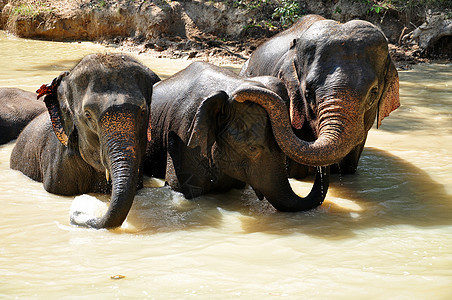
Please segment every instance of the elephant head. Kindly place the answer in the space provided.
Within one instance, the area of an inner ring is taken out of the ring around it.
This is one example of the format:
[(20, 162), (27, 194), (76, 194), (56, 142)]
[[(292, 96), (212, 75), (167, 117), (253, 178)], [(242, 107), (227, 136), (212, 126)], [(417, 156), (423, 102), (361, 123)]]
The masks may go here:
[(125, 219), (132, 204), (138, 184), (142, 181), (142, 172), (140, 168), (145, 152), (150, 112), (150, 107), (153, 84), (160, 79), (149, 69), (137, 61), (127, 56), (119, 54), (95, 54), (84, 57), (70, 72), (63, 73), (50, 84), (38, 90), (38, 97), (44, 96), (44, 101), (48, 109), (55, 135), (61, 143), (67, 148), (70, 155), (79, 155), (91, 168), (91, 172), (105, 173), (105, 180), (111, 181), (112, 192), (110, 205), (105, 215), (100, 218), (90, 218), (82, 220), (75, 215), (71, 215), (71, 222), (77, 225), (99, 228), (110, 228), (120, 226)]
[[(287, 48), (283, 49), (284, 53), (280, 58), (275, 58), (274, 74), (261, 74), (267, 63), (263, 54), (267, 48), (256, 50), (257, 56), (251, 57), (240, 73), (248, 76), (271, 75), (279, 77), (286, 85), (290, 99), (289, 112), (290, 122), (299, 139), (277, 141), (285, 153), (296, 162), (310, 166), (324, 166), (340, 163), (342, 173), (354, 173), (369, 130), (377, 116), (377, 126), (381, 126), (381, 121), (400, 105), (398, 92), (399, 86), (397, 71), (389, 55), (387, 41), (382, 31), (368, 22), (355, 20), (342, 24), (332, 20), (326, 20), (318, 16), (307, 16), (285, 33), (275, 37), (272, 46), (278, 40), (287, 42)], [(291, 134), (288, 127), (285, 135)]]
[[(305, 211), (316, 207), (322, 203), (326, 195), (329, 182), (329, 169), (319, 169), (312, 189), (309, 195), (304, 198), (297, 196), (292, 190), (287, 178), (284, 154), (278, 146), (271, 127), (279, 121), (271, 118), (278, 114), (271, 110), (267, 112), (268, 107), (265, 103), (284, 102), (274, 90), (286, 90), (281, 82), (274, 77), (254, 78), (257, 81), (266, 83), (261, 85), (251, 81), (246, 82), (236, 88), (228, 94), (224, 91), (219, 91), (203, 100), (196, 113), (190, 129), (191, 133), (188, 146), (193, 148), (200, 147), (202, 153), (225, 174), (233, 178), (249, 184), (254, 190), (259, 199), (265, 198), (277, 209), (281, 211)], [(285, 112), (285, 106), (280, 106), (281, 114)], [(273, 85), (274, 89), (269, 89), (268, 85)], [(278, 86), (278, 82), (282, 85), (282, 89)], [(256, 98), (262, 101), (252, 101)], [(287, 119), (286, 124), (291, 127)]]

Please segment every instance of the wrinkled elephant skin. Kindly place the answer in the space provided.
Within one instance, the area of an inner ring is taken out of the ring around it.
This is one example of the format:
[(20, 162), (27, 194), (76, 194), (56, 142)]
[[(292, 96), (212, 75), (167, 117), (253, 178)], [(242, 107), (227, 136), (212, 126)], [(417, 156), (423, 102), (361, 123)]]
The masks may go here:
[(398, 92), (399, 88), (398, 74), (388, 52), (387, 40), (380, 29), (366, 21), (354, 20), (343, 24), (315, 15), (307, 15), (287, 30), (275, 36), (257, 48), (243, 67), (240, 74), (246, 77), (270, 75), (280, 78), (287, 87), (290, 100), (287, 108), (293, 129), (299, 139), (298, 143), (289, 144), (285, 147), (281, 147), (285, 154), (300, 165), (291, 162), (290, 175), (296, 177), (304, 177), (307, 173), (308, 166), (325, 166), (332, 165), (338, 168), (343, 175), (355, 172), (369, 131), (377, 116), (377, 126), (381, 126), (381, 121), (400, 105)]
[[(266, 111), (265, 105), (276, 101), (284, 106), (284, 101), (279, 95), (284, 94), (285, 88), (281, 81), (273, 77), (262, 77), (245, 80), (230, 72), (206, 63), (197, 62), (169, 78), (156, 84), (154, 88), (151, 123), (153, 138), (148, 148), (145, 164), (145, 174), (162, 178), (175, 190), (181, 192), (189, 199), (211, 192), (220, 192), (242, 187), (247, 183), (252, 187), (260, 199), (266, 198), (274, 207), (281, 211), (302, 211), (311, 209), (321, 204), (325, 197), (328, 187), (328, 169), (318, 176), (311, 192), (306, 198), (299, 197), (292, 190), (288, 181), (285, 164), (286, 159), (275, 138), (272, 117), (279, 112)], [(283, 129), (278, 134), (284, 135)], [(256, 104), (258, 98), (262, 103)], [(291, 131), (288, 120), (287, 125)]]
[(43, 100), (48, 109), (48, 113), (42, 114), (31, 122), (20, 135), (11, 155), (10, 167), (19, 170), (34, 180), (42, 182), (48, 192), (64, 195), (75, 195), (93, 192), (102, 193), (111, 193), (111, 201), (107, 212), (100, 219), (77, 210), (71, 214), (71, 223), (78, 225), (96, 228), (113, 228), (121, 225), (126, 218), (133, 201), (137, 188), (142, 182), (142, 165), (146, 147), (153, 84), (160, 80), (152, 71), (134, 59), (121, 54), (95, 54), (84, 57), (70, 72), (65, 72), (53, 80), (51, 84), (43, 85), (38, 91), (38, 97)]
[(0, 88), (0, 145), (8, 142), (18, 137), (18, 136), (25, 126), (38, 115), (46, 111), (46, 107), (45, 104), (37, 100), (36, 94), (16, 88)]

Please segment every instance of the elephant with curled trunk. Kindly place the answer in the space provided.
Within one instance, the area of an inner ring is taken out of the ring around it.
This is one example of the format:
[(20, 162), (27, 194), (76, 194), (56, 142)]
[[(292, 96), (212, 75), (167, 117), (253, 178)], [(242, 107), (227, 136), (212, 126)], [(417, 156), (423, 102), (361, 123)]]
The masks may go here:
[(290, 28), (267, 41), (257, 48), (243, 67), (240, 74), (247, 77), (269, 75), (278, 77), (285, 83), (290, 97), (289, 114), (293, 130), (300, 139), (297, 144), (283, 150), (288, 156), (303, 165), (291, 164), (290, 175), (294, 177), (303, 177), (307, 174), (308, 166), (320, 166), (335, 165), (343, 175), (355, 172), (369, 131), (377, 115), (377, 126), (381, 125), (381, 121), (400, 105), (398, 92), (399, 88), (398, 74), (388, 52), (387, 40), (381, 30), (368, 22), (355, 20), (343, 24), (315, 15), (309, 15), (304, 17)]
[(38, 115), (47, 110), (44, 103), (36, 100), (36, 94), (17, 88), (0, 88), (0, 145), (8, 142), (16, 138), (27, 124)]
[(148, 128), (153, 84), (160, 80), (152, 71), (134, 59), (121, 54), (94, 54), (85, 57), (69, 72), (63, 73), (50, 84), (42, 86), (38, 91), (48, 109), (48, 113), (43, 113), (31, 122), (21, 133), (11, 154), (10, 166), (37, 181), (43, 182), (44, 188), (49, 192), (62, 195), (74, 195), (93, 192), (104, 193), (111, 192), (111, 201), (107, 212), (103, 217), (97, 218), (78, 211), (70, 215), (73, 224), (97, 228), (113, 228), (121, 225), (125, 219), (132, 204), (137, 188), (142, 182), (142, 164), (148, 139), (147, 128)]
[[(322, 204), (328, 188), (328, 170), (319, 170), (311, 193), (304, 199), (293, 193), (287, 178), (285, 156), (278, 144), (290, 142), (291, 130), (284, 101), (279, 95), (287, 95), (284, 85), (275, 77), (259, 77), (246, 80), (233, 73), (206, 63), (196, 62), (169, 78), (156, 84), (154, 88), (152, 107), (152, 139), (147, 150), (145, 165), (145, 173), (151, 176), (165, 178), (167, 184), (177, 191), (182, 192), (186, 198), (192, 198), (211, 192), (220, 192), (235, 188), (242, 188), (246, 183), (250, 185), (261, 200), (265, 197), (279, 211), (305, 211)], [(280, 116), (286, 114), (286, 124), (282, 123)]]

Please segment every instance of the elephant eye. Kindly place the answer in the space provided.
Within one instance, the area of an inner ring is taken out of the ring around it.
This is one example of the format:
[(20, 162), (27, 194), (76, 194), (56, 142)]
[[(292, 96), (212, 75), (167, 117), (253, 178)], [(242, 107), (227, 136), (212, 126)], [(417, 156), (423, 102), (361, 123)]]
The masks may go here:
[(310, 88), (306, 88), (304, 95), (305, 95), (305, 98), (308, 103), (312, 103), (313, 102), (315, 97), (314, 93)]
[(259, 158), (260, 156), (261, 150), (260, 152), (260, 147), (256, 145), (248, 145), (246, 152), (247, 157), (250, 159), (255, 160)]
[(378, 95), (378, 89), (379, 88), (376, 87), (372, 88), (369, 94), (368, 102), (367, 104), (367, 108), (368, 108), (372, 107), (376, 100)]
[(92, 118), (91, 113), (89, 111), (85, 111), (85, 117), (89, 120), (93, 119)]

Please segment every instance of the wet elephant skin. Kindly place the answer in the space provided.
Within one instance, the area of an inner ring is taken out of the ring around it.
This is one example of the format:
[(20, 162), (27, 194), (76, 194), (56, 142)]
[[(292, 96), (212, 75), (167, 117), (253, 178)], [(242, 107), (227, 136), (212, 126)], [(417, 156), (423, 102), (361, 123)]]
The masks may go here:
[(120, 54), (93, 54), (85, 57), (69, 72), (64, 72), (50, 84), (44, 85), (38, 90), (39, 96), (45, 102), (49, 113), (42, 114), (31, 122), (20, 135), (11, 155), (10, 166), (37, 181), (43, 182), (44, 187), (48, 192), (64, 195), (74, 195), (94, 192), (112, 194), (108, 210), (103, 217), (98, 218), (81, 211), (72, 211), (71, 220), (72, 224), (97, 228), (111, 228), (120, 226), (125, 219), (132, 204), (137, 188), (142, 182), (142, 172), (141, 167), (146, 147), (153, 84), (160, 80), (156, 74), (133, 58)]
[(152, 140), (148, 147), (144, 166), (146, 175), (165, 178), (167, 184), (175, 190), (183, 193), (188, 199), (212, 192), (222, 192), (234, 188), (241, 188), (247, 183), (253, 188), (260, 199), (266, 198), (276, 209), (283, 211), (297, 211), (308, 210), (321, 204), (326, 194), (328, 186), (328, 174), (319, 174), (311, 192), (306, 198), (299, 197), (292, 190), (288, 181), (285, 165), (286, 158), (274, 136), (271, 116), (262, 105), (255, 103), (255, 98), (263, 99), (264, 103), (275, 101), (283, 102), (279, 95), (285, 92), (285, 86), (275, 77), (258, 77), (246, 80), (233, 73), (206, 63), (196, 62), (173, 76), (156, 84), (154, 88), (151, 123), (152, 129)]
[(287, 30), (275, 36), (257, 48), (243, 67), (240, 74), (246, 77), (269, 75), (280, 78), (287, 87), (290, 100), (288, 110), (293, 130), (301, 140), (298, 146), (283, 148), (284, 152), (292, 159), (289, 166), (290, 176), (302, 178), (308, 173), (308, 166), (322, 166), (333, 165), (343, 174), (355, 173), (366, 139), (367, 133), (377, 117), (377, 126), (381, 126), (381, 121), (400, 105), (398, 74), (388, 52), (387, 40), (381, 30), (367, 21), (355, 20), (343, 24), (315, 15), (307, 15)]
[(8, 142), (18, 137), (18, 136), (25, 126), (38, 115), (46, 111), (46, 107), (44, 103), (40, 101), (37, 101), (37, 97), (35, 93), (30, 92), (17, 88), (0, 88), (0, 145)]

